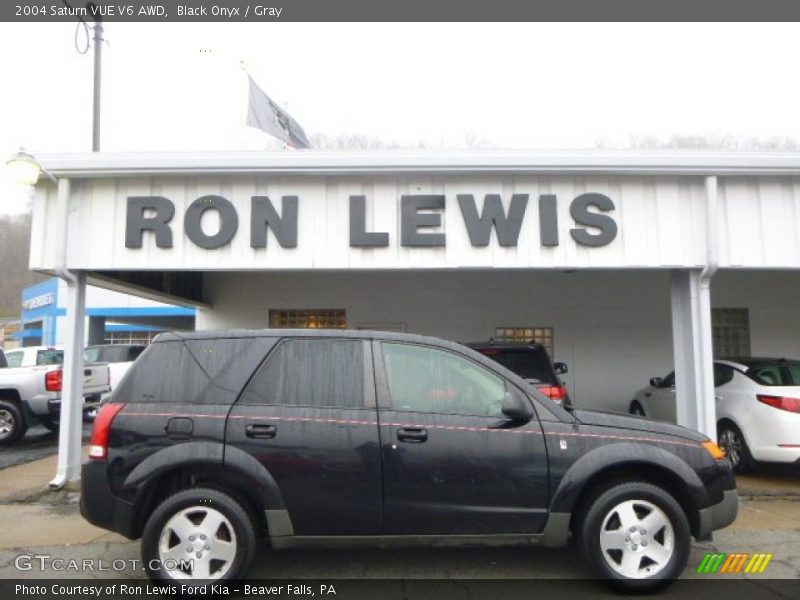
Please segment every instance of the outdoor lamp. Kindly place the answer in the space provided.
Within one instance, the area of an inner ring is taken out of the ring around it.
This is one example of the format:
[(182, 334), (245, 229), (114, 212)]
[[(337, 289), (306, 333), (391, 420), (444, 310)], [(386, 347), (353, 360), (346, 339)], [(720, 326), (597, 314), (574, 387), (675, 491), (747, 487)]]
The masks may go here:
[(24, 151), (23, 148), (17, 154), (7, 161), (6, 166), (9, 179), (15, 183), (23, 185), (34, 186), (38, 181), (42, 168), (32, 155)]

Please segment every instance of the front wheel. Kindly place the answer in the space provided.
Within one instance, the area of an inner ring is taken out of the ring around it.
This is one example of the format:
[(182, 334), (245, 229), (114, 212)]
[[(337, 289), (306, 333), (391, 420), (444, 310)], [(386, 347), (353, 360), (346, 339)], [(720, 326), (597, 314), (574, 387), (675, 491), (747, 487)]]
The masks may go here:
[(691, 536), (688, 520), (683, 510), (674, 497), (660, 487), (645, 482), (633, 482), (616, 485), (602, 492), (591, 501), (579, 523), (577, 530), (579, 547), (584, 558), (596, 576), (617, 590), (628, 592), (651, 592), (663, 588), (680, 575), (688, 560)]
[(645, 417), (645, 412), (641, 404), (637, 401), (633, 401), (629, 408), (629, 414), (636, 416)]
[(142, 538), (142, 555), (144, 566), (152, 580), (192, 580), (197, 582), (220, 581), (244, 577), (250, 569), (256, 550), (255, 525), (245, 509), (229, 495), (213, 489), (195, 488), (180, 492), (164, 500), (156, 509), (146, 523)]

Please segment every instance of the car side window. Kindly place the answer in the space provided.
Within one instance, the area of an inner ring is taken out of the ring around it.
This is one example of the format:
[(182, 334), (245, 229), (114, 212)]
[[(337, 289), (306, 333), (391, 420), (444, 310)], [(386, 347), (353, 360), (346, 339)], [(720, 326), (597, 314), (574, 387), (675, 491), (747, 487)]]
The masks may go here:
[(732, 381), (734, 374), (734, 368), (728, 365), (716, 364), (715, 362), (714, 367), (714, 387), (720, 387)]
[(365, 407), (364, 388), (363, 344), (360, 340), (313, 339), (284, 340), (270, 355), (258, 371), (240, 400), (241, 403), (324, 407), (361, 408)]
[(403, 411), (500, 417), (502, 413), (501, 408), (506, 389), (504, 380), (483, 367), (453, 353), (438, 349), (409, 344), (383, 343), (382, 347), (391, 403), (394, 410)]
[(13, 368), (20, 367), (22, 363), (23, 357), (23, 352), (8, 352), (6, 355), (6, 361), (9, 368)]
[(661, 388), (671, 388), (675, 386), (675, 375), (674, 371), (668, 374), (661, 382), (658, 387)]

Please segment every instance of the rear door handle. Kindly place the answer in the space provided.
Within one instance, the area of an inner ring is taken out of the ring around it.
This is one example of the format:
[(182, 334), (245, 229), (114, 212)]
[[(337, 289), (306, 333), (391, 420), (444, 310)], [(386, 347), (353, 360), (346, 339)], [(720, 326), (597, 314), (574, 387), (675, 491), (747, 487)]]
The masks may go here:
[(275, 437), (276, 433), (276, 425), (255, 423), (246, 426), (245, 431), (247, 438), (264, 439), (270, 439)]
[(413, 443), (421, 443), (426, 441), (428, 436), (426, 429), (416, 428), (402, 428), (397, 431), (397, 439), (402, 442)]

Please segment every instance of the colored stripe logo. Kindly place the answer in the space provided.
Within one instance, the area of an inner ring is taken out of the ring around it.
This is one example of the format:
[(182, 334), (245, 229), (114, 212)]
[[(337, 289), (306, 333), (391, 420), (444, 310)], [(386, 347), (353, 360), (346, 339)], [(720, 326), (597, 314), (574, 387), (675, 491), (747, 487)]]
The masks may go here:
[(695, 572), (705, 574), (737, 574), (741, 573), (750, 574), (758, 574), (763, 573), (774, 554), (758, 553), (706, 553), (706, 554)]

